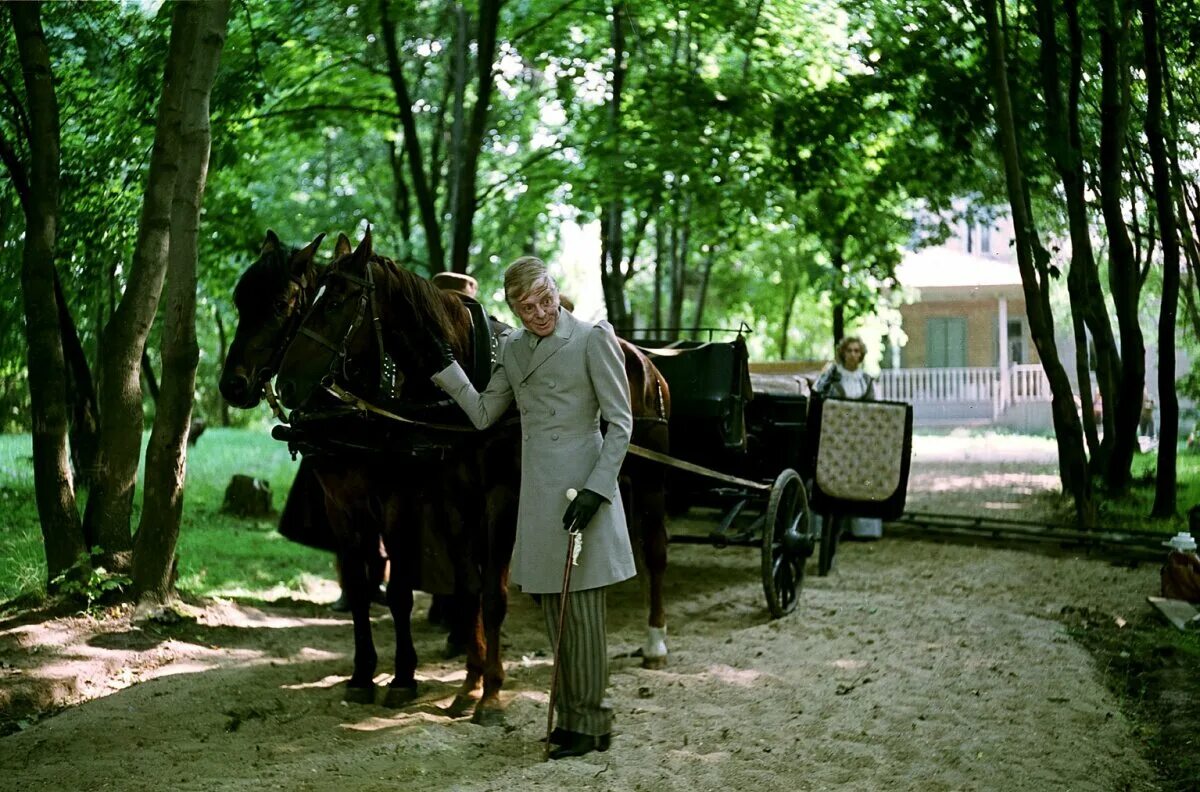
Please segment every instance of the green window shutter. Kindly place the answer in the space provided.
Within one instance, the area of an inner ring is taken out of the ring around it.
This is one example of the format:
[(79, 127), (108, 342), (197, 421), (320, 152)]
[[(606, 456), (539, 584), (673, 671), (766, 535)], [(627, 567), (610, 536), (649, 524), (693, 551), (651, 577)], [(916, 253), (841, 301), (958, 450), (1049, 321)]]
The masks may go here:
[(966, 367), (966, 319), (961, 317), (942, 317), (927, 319), (927, 367), (932, 368), (957, 367)]

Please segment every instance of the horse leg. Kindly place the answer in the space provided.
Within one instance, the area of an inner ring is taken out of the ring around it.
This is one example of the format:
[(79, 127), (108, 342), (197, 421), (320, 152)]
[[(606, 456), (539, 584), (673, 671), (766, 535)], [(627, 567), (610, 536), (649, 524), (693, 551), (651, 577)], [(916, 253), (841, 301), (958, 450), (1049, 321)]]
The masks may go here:
[(461, 717), (477, 705), (474, 695), (483, 677), (485, 649), (480, 621), (480, 595), (468, 592), (457, 592), (451, 597), (453, 622), (451, 628), (451, 635), (457, 634), (463, 637), (466, 656), (466, 675), (447, 711), (451, 717)]
[(351, 703), (373, 703), (375, 690), (374, 677), (377, 665), (377, 654), (374, 646), (369, 612), (371, 601), (371, 595), (367, 572), (367, 563), (361, 547), (353, 547), (343, 555), (343, 580), (352, 615), (355, 651), (353, 673), (347, 684), (344, 700)]
[[(666, 667), (668, 656), (664, 595), (664, 586), (669, 542), (666, 523), (665, 477), (660, 469), (652, 469), (647, 465), (638, 469), (635, 477), (631, 480), (630, 511), (636, 524), (636, 533), (640, 540), (641, 558), (648, 583), (648, 598), (649, 610), (646, 640), (642, 648), (642, 668), (659, 669)], [(632, 486), (632, 481), (636, 481), (639, 486)]]
[(388, 687), (383, 703), (385, 707), (398, 708), (409, 704), (416, 699), (418, 686), (414, 676), (418, 660), (413, 643), (411, 628), (411, 616), (413, 605), (413, 595), (410, 581), (401, 579), (405, 576), (393, 574), (387, 585), (387, 601), (393, 620), (395, 635), (395, 665), (394, 676)]
[(501, 629), (507, 613), (508, 601), (507, 591), (509, 564), (515, 539), (517, 512), (515, 489), (501, 487), (489, 492), (486, 552), (483, 568), (482, 616), (486, 649), (483, 692), (475, 711), (473, 722), (485, 725), (497, 724), (503, 721), (503, 708), (499, 698), (506, 677), (501, 650)]

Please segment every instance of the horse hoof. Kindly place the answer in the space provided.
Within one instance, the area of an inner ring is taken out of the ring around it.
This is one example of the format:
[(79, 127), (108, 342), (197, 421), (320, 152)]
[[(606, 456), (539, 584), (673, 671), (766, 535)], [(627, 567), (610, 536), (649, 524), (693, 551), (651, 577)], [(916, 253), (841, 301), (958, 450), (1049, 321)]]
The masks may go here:
[(456, 695), (451, 703), (445, 710), (446, 714), (452, 718), (459, 718), (464, 716), (474, 708), (476, 703), (474, 698), (468, 695)]
[(412, 686), (388, 686), (383, 702), (384, 707), (396, 709), (406, 706), (415, 701), (418, 695), (417, 687), (414, 683)]
[(375, 685), (367, 687), (347, 686), (343, 699), (345, 702), (355, 704), (373, 704), (375, 696)]
[(504, 711), (498, 706), (494, 705), (489, 707), (479, 704), (476, 708), (471, 720), (473, 724), (484, 726), (498, 726), (504, 724)]
[(660, 670), (667, 667), (668, 656), (665, 655), (661, 656), (643, 656), (641, 666), (643, 669), (656, 670)]

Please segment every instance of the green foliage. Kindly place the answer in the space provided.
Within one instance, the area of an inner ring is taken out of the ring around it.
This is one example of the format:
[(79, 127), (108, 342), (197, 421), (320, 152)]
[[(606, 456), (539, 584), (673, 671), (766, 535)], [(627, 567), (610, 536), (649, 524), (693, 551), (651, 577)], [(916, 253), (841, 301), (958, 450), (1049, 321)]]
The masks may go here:
[(94, 545), (89, 551), (81, 553), (74, 564), (50, 581), (51, 589), (65, 597), (84, 600), (86, 612), (92, 613), (96, 604), (124, 591), (133, 581), (124, 574), (112, 573), (96, 563), (103, 554), (103, 548)]

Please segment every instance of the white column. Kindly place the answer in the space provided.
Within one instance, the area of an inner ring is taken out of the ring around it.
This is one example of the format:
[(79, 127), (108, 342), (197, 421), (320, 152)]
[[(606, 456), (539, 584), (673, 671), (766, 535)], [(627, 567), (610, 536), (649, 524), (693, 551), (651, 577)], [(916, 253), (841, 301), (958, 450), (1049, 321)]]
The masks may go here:
[(1009, 365), (1008, 314), (1006, 297), (1000, 296), (998, 300), (998, 318), (999, 358), (998, 362), (1000, 378), (1000, 393), (999, 402), (1002, 411), (1012, 399), (1009, 390)]

